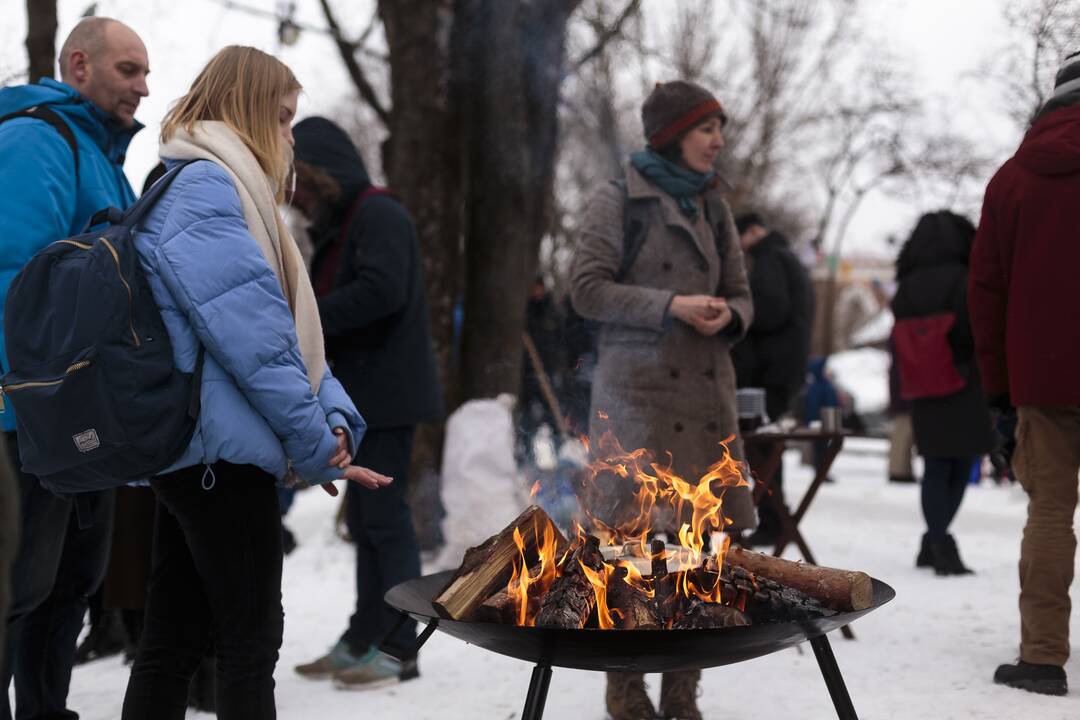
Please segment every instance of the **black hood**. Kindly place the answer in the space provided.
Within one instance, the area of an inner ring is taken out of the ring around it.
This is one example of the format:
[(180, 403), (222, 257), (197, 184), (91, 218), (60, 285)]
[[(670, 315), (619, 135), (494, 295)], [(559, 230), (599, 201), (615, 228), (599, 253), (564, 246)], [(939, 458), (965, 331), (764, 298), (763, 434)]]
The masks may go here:
[(329, 119), (315, 116), (304, 119), (292, 128), (295, 141), (294, 152), (295, 159), (317, 167), (327, 172), (340, 186), (342, 199), (347, 201), (352, 199), (359, 191), (370, 184), (370, 179), (363, 161), (356, 147), (343, 129)]
[(911, 235), (901, 250), (897, 263), (897, 279), (901, 278), (915, 269), (950, 264), (960, 264), (967, 265), (976, 229), (968, 219), (949, 211), (940, 211), (923, 215), (919, 220)]

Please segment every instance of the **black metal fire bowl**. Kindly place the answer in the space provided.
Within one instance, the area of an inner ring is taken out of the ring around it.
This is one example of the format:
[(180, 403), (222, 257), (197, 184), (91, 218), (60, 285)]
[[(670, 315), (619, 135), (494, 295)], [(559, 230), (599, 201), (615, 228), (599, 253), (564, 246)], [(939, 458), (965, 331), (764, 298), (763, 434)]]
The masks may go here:
[(452, 570), (410, 580), (391, 589), (384, 598), (388, 604), (424, 623), (436, 623), (438, 629), (461, 640), (493, 652), (531, 662), (554, 666), (597, 671), (629, 671), (651, 673), (709, 668), (745, 661), (813, 640), (850, 623), (893, 599), (896, 592), (885, 583), (873, 579), (873, 603), (869, 608), (805, 622), (788, 622), (713, 629), (675, 630), (607, 630), (591, 629), (573, 630), (526, 627), (484, 622), (463, 622), (440, 617), (430, 601), (449, 581)]
[(885, 583), (873, 579), (873, 602), (868, 609), (811, 621), (766, 624), (716, 629), (678, 630), (571, 630), (521, 627), (495, 623), (457, 621), (440, 617), (430, 600), (449, 582), (452, 570), (413, 579), (393, 587), (385, 596), (385, 602), (401, 611), (401, 623), (412, 617), (427, 624), (413, 648), (406, 651), (383, 649), (403, 659), (413, 656), (436, 629), (493, 652), (535, 663), (521, 720), (542, 720), (553, 666), (599, 671), (664, 672), (707, 668), (745, 661), (809, 641), (814, 652), (839, 720), (859, 720), (825, 634), (844, 626), (894, 599), (895, 591)]

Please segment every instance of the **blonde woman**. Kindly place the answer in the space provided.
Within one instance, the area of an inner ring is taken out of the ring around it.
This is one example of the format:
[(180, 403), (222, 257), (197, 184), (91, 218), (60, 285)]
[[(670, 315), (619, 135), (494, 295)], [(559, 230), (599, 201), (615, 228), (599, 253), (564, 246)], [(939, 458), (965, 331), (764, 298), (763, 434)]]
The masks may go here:
[(227, 47), (212, 59), (162, 122), (160, 155), (170, 169), (185, 160), (204, 160), (184, 166), (144, 221), (136, 241), (142, 265), (166, 324), (178, 369), (191, 372), (203, 351), (200, 422), (188, 449), (174, 467), (150, 481), (159, 501), (145, 626), (124, 702), (124, 720), (183, 718), (189, 681), (208, 643), (213, 642), (217, 658), (217, 710), (219, 718), (275, 718), (273, 673), (284, 628), (281, 600), (282, 535), (275, 483), (321, 484), (333, 495), (333, 479), (344, 478), (374, 490), (391, 479), (349, 463), (366, 424), (327, 367), (317, 307), (302, 259), (276, 209), (291, 162), (291, 129), (300, 85), (285, 64), (253, 48)]

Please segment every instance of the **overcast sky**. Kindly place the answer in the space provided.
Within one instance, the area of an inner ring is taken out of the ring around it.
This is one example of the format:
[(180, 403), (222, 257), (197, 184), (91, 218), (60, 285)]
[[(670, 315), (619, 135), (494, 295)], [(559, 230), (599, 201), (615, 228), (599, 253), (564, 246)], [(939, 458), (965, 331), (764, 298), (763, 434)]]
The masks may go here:
[[(147, 43), (152, 73), (148, 80), (151, 94), (140, 107), (137, 117), (148, 127), (133, 140), (125, 169), (135, 188), (157, 160), (157, 127), (168, 105), (186, 91), (197, 72), (220, 47), (229, 44), (249, 44), (279, 55), (294, 71), (305, 88), (299, 115), (329, 112), (341, 106), (354, 92), (334, 46), (326, 35), (305, 31), (293, 47), (278, 46), (275, 22), (227, 8), (225, 0), (103, 0), (96, 3), (98, 14), (117, 18), (131, 25)], [(999, 160), (1004, 160), (1019, 141), (1015, 130), (995, 107), (998, 91), (973, 73), (982, 60), (1005, 42), (1000, 9), (1003, 0), (873, 0), (867, 3), (867, 35), (907, 63), (907, 70), (924, 99), (941, 112), (930, 114), (965, 130)], [(854, 221), (845, 247), (853, 251), (878, 255), (892, 252), (883, 240), (890, 235), (904, 235), (914, 222), (915, 210), (877, 196), (869, 199)], [(0, 78), (25, 70), (25, 0), (0, 0)], [(334, 6), (353, 8), (351, 15), (343, 12), (339, 20), (355, 37), (371, 18), (371, 2), (338, 0)], [(59, 0), (58, 46), (90, 3), (86, 0)], [(324, 26), (317, 0), (297, 0), (297, 18), (313, 25)], [(272, 11), (279, 4), (273, 0), (244, 0), (244, 4)], [(649, 0), (654, 7), (679, 0)]]

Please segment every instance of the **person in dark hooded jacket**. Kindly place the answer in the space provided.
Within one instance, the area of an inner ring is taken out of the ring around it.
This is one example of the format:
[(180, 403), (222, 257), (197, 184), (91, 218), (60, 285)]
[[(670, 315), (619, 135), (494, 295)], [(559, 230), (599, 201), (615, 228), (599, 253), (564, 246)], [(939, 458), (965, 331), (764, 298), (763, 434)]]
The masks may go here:
[[(791, 409), (791, 401), (805, 382), (814, 312), (814, 299), (809, 274), (790, 248), (787, 238), (780, 232), (768, 229), (760, 215), (750, 212), (735, 219), (743, 251), (755, 310), (755, 318), (743, 341), (731, 348), (738, 388), (763, 388), (766, 395), (766, 411), (772, 421), (777, 420)], [(764, 503), (758, 508), (759, 526), (746, 540), (750, 545), (773, 545), (779, 538), (782, 528), (779, 516), (771, 504)], [(782, 467), (777, 470), (771, 485), (772, 492), (784, 503)]]
[(1078, 495), (1077, 473), (1080, 468), (1080, 322), (1080, 296), (1076, 289), (1080, 255), (1075, 216), (1076, 201), (1080, 194), (1080, 52), (1069, 57), (1056, 75), (1054, 93), (1034, 121), (1015, 155), (1000, 168), (987, 187), (982, 215), (972, 254), (969, 293), (976, 351), (986, 393), (1002, 411), (1015, 404), (1018, 421), (1012, 469), (1029, 496), (1028, 515), (1019, 555), (1021, 635), (1019, 662), (998, 667), (994, 682), (1041, 693), (1063, 695), (1068, 691), (1064, 666), (1069, 656), (1070, 599), (1068, 590), (1074, 575), (1076, 543), (1073, 521)]
[[(933, 566), (938, 575), (958, 575), (972, 572), (962, 563), (955, 540), (947, 531), (959, 508), (975, 462), (992, 449), (991, 421), (987, 402), (982, 392), (967, 307), (968, 257), (976, 230), (970, 221), (947, 210), (923, 215), (898, 256), (896, 274), (899, 287), (891, 305), (899, 330), (903, 321), (952, 315), (952, 325), (945, 338), (959, 389), (944, 395), (913, 396), (912, 417), (915, 442), (925, 461), (921, 492), (923, 514), (927, 527), (916, 562), (919, 567)], [(913, 388), (904, 376), (905, 352), (910, 352), (894, 331), (896, 349), (901, 365), (901, 393), (911, 397)]]
[[(339, 686), (362, 686), (394, 679), (407, 680), (417, 675), (415, 660), (403, 664), (376, 649), (398, 617), (381, 599), (390, 587), (420, 575), (419, 549), (406, 494), (414, 428), (418, 423), (440, 419), (443, 408), (430, 337), (419, 243), (413, 221), (400, 201), (388, 191), (373, 186), (357, 149), (344, 131), (328, 119), (311, 116), (293, 127), (298, 182), (292, 202), (312, 223), (308, 231), (314, 246), (311, 272), (326, 344), (326, 354), (335, 374), (368, 422), (368, 431), (358, 450), (357, 461), (396, 478), (392, 491), (377, 498), (346, 491), (346, 523), (356, 547), (356, 606), (346, 631), (328, 654), (295, 669), (306, 677), (333, 677)], [(415, 622), (409, 622), (388, 639), (391, 645), (406, 649), (415, 638)]]

